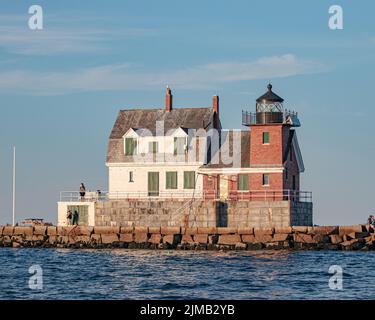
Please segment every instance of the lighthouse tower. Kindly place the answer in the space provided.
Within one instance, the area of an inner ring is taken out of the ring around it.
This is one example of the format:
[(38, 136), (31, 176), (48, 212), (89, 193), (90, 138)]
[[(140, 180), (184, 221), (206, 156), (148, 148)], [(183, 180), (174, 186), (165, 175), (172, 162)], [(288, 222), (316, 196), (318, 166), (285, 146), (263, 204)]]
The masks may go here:
[(300, 127), (300, 123), (297, 113), (289, 110), (285, 110), (283, 105), (284, 99), (279, 96), (272, 91), (272, 85), (268, 84), (266, 93), (259, 97), (256, 101), (255, 113), (251, 112), (243, 111), (243, 125), (250, 127), (250, 166), (254, 168), (254, 172), (250, 174), (250, 185), (252, 190), (257, 191), (273, 191), (284, 197), (291, 194), (298, 195), (300, 188), (300, 173), (304, 171), (304, 166), (297, 138), (296, 132), (294, 128)]

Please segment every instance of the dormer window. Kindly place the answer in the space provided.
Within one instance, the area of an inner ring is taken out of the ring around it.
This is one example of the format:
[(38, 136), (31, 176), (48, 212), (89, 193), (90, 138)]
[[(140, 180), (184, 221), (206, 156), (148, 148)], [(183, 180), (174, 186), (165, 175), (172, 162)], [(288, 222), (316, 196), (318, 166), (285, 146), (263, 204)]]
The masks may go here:
[(125, 138), (125, 155), (127, 156), (136, 155), (137, 151), (137, 140), (134, 138)]
[(181, 155), (185, 154), (186, 138), (184, 137), (175, 137), (174, 140), (174, 155)]
[(158, 142), (154, 141), (150, 142), (149, 143), (149, 153), (158, 153)]

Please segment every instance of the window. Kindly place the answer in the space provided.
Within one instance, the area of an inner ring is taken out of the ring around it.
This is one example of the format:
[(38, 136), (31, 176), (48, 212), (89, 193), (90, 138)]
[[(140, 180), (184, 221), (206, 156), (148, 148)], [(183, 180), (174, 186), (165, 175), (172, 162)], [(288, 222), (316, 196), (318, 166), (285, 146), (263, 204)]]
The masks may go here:
[(154, 141), (150, 142), (149, 143), (149, 153), (158, 153), (158, 142)]
[(285, 179), (288, 180), (288, 170), (286, 167), (285, 172)]
[(292, 190), (296, 190), (296, 177), (297, 176), (293, 175), (292, 180)]
[(166, 172), (166, 189), (177, 189), (177, 172)]
[(185, 145), (186, 139), (183, 137), (175, 137), (174, 140), (174, 155), (181, 155), (185, 154)]
[(133, 171), (130, 171), (129, 174), (129, 182), (134, 182), (134, 180)]
[(263, 186), (269, 186), (269, 174), (263, 174)]
[(194, 189), (195, 187), (195, 171), (185, 171), (184, 174), (184, 189)]
[(239, 174), (238, 177), (238, 190), (241, 191), (245, 191), (249, 190), (248, 181), (248, 175), (246, 174)]
[(136, 153), (137, 144), (137, 140), (133, 138), (125, 138), (125, 155), (135, 155)]
[(263, 132), (263, 144), (269, 144), (269, 132)]

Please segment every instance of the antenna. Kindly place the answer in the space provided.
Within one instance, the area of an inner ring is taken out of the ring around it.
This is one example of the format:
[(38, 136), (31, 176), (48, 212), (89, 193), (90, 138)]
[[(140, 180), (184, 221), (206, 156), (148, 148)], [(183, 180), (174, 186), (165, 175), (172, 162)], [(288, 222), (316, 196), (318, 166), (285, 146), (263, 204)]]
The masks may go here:
[(16, 200), (15, 196), (16, 182), (16, 148), (14, 145), (13, 150), (13, 197), (12, 214), (12, 225), (15, 226), (15, 208)]

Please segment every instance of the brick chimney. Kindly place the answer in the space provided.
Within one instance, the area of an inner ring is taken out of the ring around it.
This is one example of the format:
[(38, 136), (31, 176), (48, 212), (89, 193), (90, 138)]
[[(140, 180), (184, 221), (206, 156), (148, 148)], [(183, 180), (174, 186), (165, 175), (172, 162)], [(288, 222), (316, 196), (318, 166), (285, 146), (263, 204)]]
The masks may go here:
[(166, 91), (166, 112), (170, 112), (172, 109), (172, 104), (173, 96), (171, 92), (171, 90), (168, 85)]
[(213, 104), (212, 108), (213, 116), (213, 126), (215, 129), (219, 129), (219, 97), (218, 95), (214, 95), (213, 98)]

